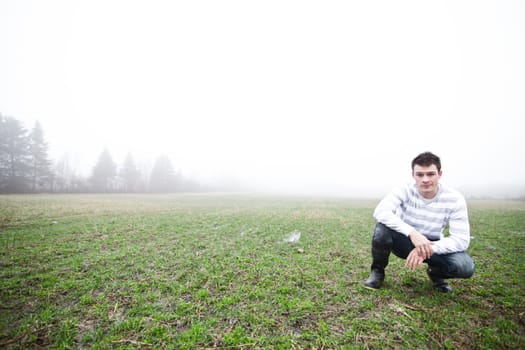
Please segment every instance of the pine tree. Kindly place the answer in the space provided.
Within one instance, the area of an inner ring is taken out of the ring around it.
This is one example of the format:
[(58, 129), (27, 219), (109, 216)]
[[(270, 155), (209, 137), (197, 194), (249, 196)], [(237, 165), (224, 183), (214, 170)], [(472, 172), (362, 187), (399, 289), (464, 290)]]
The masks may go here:
[(44, 188), (49, 187), (52, 174), (51, 167), (51, 162), (48, 157), (48, 145), (44, 138), (43, 131), (39, 122), (37, 121), (29, 136), (29, 140), (31, 161), (31, 186), (33, 191), (37, 191)]
[(110, 191), (114, 189), (114, 182), (116, 174), (116, 165), (107, 149), (104, 149), (100, 155), (98, 161), (93, 170), (91, 180), (95, 191), (100, 192), (106, 192)]
[(21, 122), (11, 117), (3, 117), (0, 113), (0, 192), (7, 193), (27, 192), (29, 190), (30, 176), (30, 155), (29, 142), (26, 130), (21, 123)]
[(119, 174), (119, 177), (122, 182), (122, 187), (125, 192), (135, 192), (138, 190), (140, 179), (140, 173), (137, 168), (135, 164), (134, 160), (131, 154), (128, 154), (122, 167)]
[(175, 173), (170, 159), (166, 156), (160, 156), (156, 161), (153, 167), (150, 178), (150, 192), (175, 192), (177, 183), (177, 178)]

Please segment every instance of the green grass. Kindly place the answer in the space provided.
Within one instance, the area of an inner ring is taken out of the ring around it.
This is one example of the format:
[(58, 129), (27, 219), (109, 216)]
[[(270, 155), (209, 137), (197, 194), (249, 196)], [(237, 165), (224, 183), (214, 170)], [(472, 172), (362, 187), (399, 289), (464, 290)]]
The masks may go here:
[[(70, 195), (0, 196), (0, 348), (15, 349), (29, 348), (164, 349), (220, 348), (229, 349), (375, 348), (484, 349), (524, 348), (525, 282), (525, 202), (469, 202), (473, 240), (469, 251), (476, 261), (476, 273), (472, 279), (450, 281), (456, 293), (444, 296), (433, 290), (423, 270), (412, 272), (404, 268), (403, 261), (392, 256), (383, 290), (374, 292), (361, 287), (369, 272), (371, 232), (374, 224), (372, 213), (376, 201), (302, 197), (286, 198), (240, 195)], [(294, 245), (283, 240), (296, 229), (302, 233), (300, 241)]]

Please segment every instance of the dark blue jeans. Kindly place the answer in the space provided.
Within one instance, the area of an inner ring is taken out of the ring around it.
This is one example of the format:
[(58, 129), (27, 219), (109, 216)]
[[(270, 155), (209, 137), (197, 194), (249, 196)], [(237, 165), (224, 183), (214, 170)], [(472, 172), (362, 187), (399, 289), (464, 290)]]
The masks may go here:
[[(406, 259), (409, 253), (415, 248), (410, 239), (403, 234), (393, 230), (381, 223), (377, 223), (375, 227), (372, 242), (372, 256), (373, 258), (372, 269), (376, 268), (382, 270), (387, 266), (390, 252), (403, 259)], [(429, 259), (423, 260), (431, 267), (435, 267), (440, 273), (441, 277), (446, 278), (468, 278), (472, 276), (474, 272), (474, 263), (471, 257), (465, 252), (457, 252), (443, 255), (433, 254)]]

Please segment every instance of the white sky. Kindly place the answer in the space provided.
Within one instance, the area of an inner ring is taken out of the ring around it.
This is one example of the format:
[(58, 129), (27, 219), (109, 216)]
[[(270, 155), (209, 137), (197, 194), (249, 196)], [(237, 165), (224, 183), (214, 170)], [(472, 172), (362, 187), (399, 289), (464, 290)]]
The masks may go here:
[(208, 180), (218, 177), (233, 177), (271, 190), (347, 192), (351, 190), (382, 191), (410, 179), (410, 160), (420, 152), (430, 150), (442, 157), (445, 182), (459, 187), (492, 184), (525, 185), (524, 89), (524, 29), (525, 7), (514, 1), (110, 1), (46, 1), (0, 0), (0, 113), (22, 120), (29, 130), (39, 119), (50, 146), (51, 155), (56, 161), (68, 153), (80, 172), (88, 174), (105, 146), (120, 165), (129, 151), (138, 163), (167, 153), (176, 167), (186, 174)]

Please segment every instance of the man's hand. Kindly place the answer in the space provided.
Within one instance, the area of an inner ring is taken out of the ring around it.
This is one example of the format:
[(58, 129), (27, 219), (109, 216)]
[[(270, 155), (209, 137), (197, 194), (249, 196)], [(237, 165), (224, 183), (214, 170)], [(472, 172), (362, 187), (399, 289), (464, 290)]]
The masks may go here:
[(418, 268), (421, 268), (423, 265), (424, 258), (421, 257), (418, 252), (416, 248), (414, 248), (409, 254), (406, 259), (406, 263), (405, 266), (406, 266), (412, 270), (414, 270)]
[(432, 245), (430, 241), (424, 236), (420, 233), (418, 231), (414, 230), (409, 235), (409, 237), (411, 241), (415, 247), (415, 249), (419, 255), (423, 260), (427, 259), (431, 257), (433, 253), (432, 249)]

